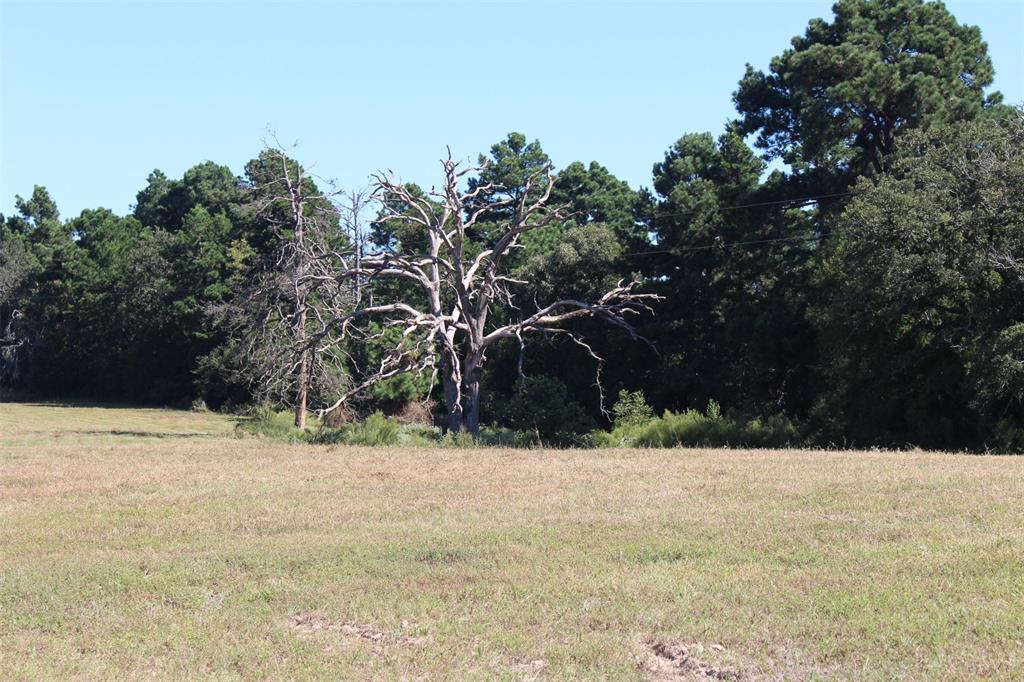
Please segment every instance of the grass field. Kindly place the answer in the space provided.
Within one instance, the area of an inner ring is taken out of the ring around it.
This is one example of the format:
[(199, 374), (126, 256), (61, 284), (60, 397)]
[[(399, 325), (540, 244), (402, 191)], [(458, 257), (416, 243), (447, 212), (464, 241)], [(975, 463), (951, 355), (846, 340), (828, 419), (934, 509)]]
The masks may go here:
[(0, 675), (3, 679), (171, 677), (350, 679), (1015, 679), (1024, 672), (1024, 458), (915, 453), (689, 450), (597, 450), (593, 451), (382, 449), (297, 445), (234, 438), (228, 418), (183, 412), (0, 404)]

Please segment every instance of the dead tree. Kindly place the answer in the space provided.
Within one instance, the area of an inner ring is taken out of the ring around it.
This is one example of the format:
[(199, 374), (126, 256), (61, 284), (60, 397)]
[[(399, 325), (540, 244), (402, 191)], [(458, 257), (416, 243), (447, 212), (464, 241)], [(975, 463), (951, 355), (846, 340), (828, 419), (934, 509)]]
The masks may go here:
[[(355, 270), (362, 270), (362, 260), (367, 251), (368, 239), (365, 228), (365, 215), (371, 200), (371, 191), (367, 189), (345, 191), (341, 194), (339, 207), (344, 229), (351, 241), (351, 256)], [(350, 282), (354, 307), (360, 307), (364, 280), (361, 276), (354, 276)]]
[[(271, 227), (278, 245), (229, 304), (214, 307), (210, 312), (222, 325), (234, 331), (241, 342), (243, 366), (241, 372), (259, 395), (294, 404), (296, 428), (304, 428), (306, 424), (311, 385), (315, 381), (334, 393), (342, 390), (341, 368), (348, 359), (341, 353), (342, 343), (325, 331), (325, 323), (351, 311), (351, 296), (341, 283), (319, 275), (327, 268), (334, 272), (338, 266), (329, 259), (339, 248), (343, 236), (338, 223), (338, 214), (330, 195), (320, 191), (299, 163), (293, 160), (277, 145), (266, 148), (250, 172), (253, 196), (250, 206), (253, 216)], [(311, 342), (311, 329), (320, 330), (316, 339), (327, 346), (318, 353)]]
[[(490, 348), (505, 339), (522, 346), (530, 334), (561, 335), (584, 347), (600, 366), (602, 360), (570, 326), (575, 319), (599, 318), (641, 340), (628, 318), (641, 312), (658, 296), (634, 292), (634, 283), (620, 283), (594, 302), (564, 298), (524, 313), (516, 304), (513, 288), (522, 283), (509, 275), (509, 257), (526, 233), (566, 219), (564, 210), (547, 205), (554, 185), (550, 164), (530, 175), (522, 191), (503, 199), (487, 199), (497, 187), (489, 183), (464, 192), (460, 187), (466, 175), (483, 170), (453, 162), (450, 152), (443, 162), (444, 186), (423, 196), (388, 175), (376, 175), (375, 195), (383, 207), (380, 221), (394, 221), (426, 235), (424, 252), (386, 251), (365, 256), (357, 266), (349, 257), (344, 268), (332, 275), (335, 281), (362, 279), (372, 284), (385, 279), (410, 283), (419, 294), (413, 298), (361, 305), (325, 326), (313, 340), (316, 347), (324, 348), (328, 335), (339, 332), (341, 337), (360, 333), (362, 320), (373, 319), (383, 328), (401, 328), (403, 339), (386, 353), (381, 362), (322, 411), (329, 412), (372, 384), (405, 371), (430, 372), (441, 379), (446, 406), (448, 430), (476, 433), (479, 427), (481, 373)], [(494, 242), (483, 249), (467, 236), (487, 219), (502, 221)], [(497, 326), (490, 321), (494, 306), (503, 305), (518, 319)]]

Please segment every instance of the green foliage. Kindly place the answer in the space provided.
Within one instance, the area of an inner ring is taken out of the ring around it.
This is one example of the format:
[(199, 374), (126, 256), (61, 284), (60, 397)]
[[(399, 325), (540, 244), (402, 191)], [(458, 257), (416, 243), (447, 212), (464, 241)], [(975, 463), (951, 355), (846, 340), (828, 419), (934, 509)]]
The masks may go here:
[(653, 419), (654, 413), (652, 409), (647, 403), (643, 391), (629, 391), (622, 389), (619, 394), (618, 399), (612, 409), (614, 426), (616, 429), (633, 427), (641, 425)]
[(986, 444), (987, 448), (996, 452), (1014, 454), (1024, 454), (1024, 426), (1009, 419), (1000, 419), (995, 423), (991, 435)]
[(261, 406), (253, 409), (248, 416), (244, 418), (236, 425), (235, 432), (237, 437), (260, 437), (292, 443), (309, 442), (313, 436), (310, 430), (300, 430), (294, 427), (294, 413), (287, 411), (278, 411), (266, 406)]
[(59, 219), (59, 212), (55, 202), (45, 187), (36, 184), (29, 199), (24, 199), (16, 194), (15, 201), (15, 206), (25, 223), (31, 227), (40, 228), (47, 223), (56, 223)]
[(822, 295), (813, 317), (823, 336), (829, 390), (819, 408), (819, 419), (834, 440), (845, 436), (857, 444), (903, 445), (909, 442), (929, 447), (979, 447), (1000, 418), (1024, 424), (1024, 265), (1024, 122), (1024, 113), (1018, 112), (906, 136), (890, 173), (875, 184), (865, 180), (836, 227), (837, 236), (823, 258), (817, 285)]
[[(531, 176), (543, 169), (551, 160), (543, 150), (539, 141), (527, 142), (527, 138), (521, 132), (511, 132), (502, 141), (492, 145), (489, 156), (479, 155), (479, 164), (484, 167), (477, 177), (470, 178), (468, 182), (470, 190), (491, 186), (489, 190), (480, 192), (479, 200), (481, 204), (508, 198), (513, 202), (509, 208), (491, 213), (475, 231), (473, 238), (483, 244), (490, 244), (499, 232), (501, 222), (511, 216), (515, 205), (527, 192), (526, 185)], [(534, 182), (529, 200), (536, 199), (542, 190), (543, 182)]]
[(518, 384), (507, 411), (508, 422), (513, 429), (534, 435), (537, 441), (547, 444), (567, 445), (572, 443), (578, 434), (584, 434), (594, 429), (594, 424), (577, 402), (570, 399), (565, 384), (551, 376), (524, 377)]
[(456, 433), (448, 432), (439, 438), (438, 443), (440, 446), (448, 448), (470, 448), (479, 446), (480, 436), (475, 437), (470, 433), (466, 431), (460, 431)]
[(719, 404), (711, 399), (704, 413), (692, 409), (679, 413), (667, 411), (659, 418), (650, 418), (642, 422), (619, 425), (610, 433), (593, 433), (595, 445), (607, 447), (625, 446), (642, 447), (677, 447), (681, 446), (704, 447), (782, 447), (799, 444), (800, 440), (799, 432), (795, 425), (783, 415), (774, 415), (766, 419), (734, 419), (722, 415)]
[(657, 405), (673, 409), (683, 407), (682, 398), (703, 402), (715, 395), (752, 414), (782, 409), (797, 415), (807, 411), (814, 386), (810, 368), (815, 365), (816, 345), (813, 330), (806, 317), (812, 266), (814, 227), (806, 213), (780, 204), (786, 192), (777, 173), (761, 183), (764, 164), (732, 126), (716, 139), (710, 134), (687, 134), (677, 141), (654, 168), (654, 196), (649, 196), (652, 228), (662, 252), (643, 261), (654, 292), (664, 295), (653, 320), (640, 330), (656, 344), (663, 359), (647, 386), (647, 396)]
[(386, 446), (395, 445), (400, 442), (400, 427), (395, 421), (387, 417), (380, 412), (374, 412), (363, 421), (344, 425), (340, 427), (331, 429), (325, 428), (315, 433), (311, 438), (311, 442), (319, 443), (373, 446)]
[(638, 251), (650, 246), (648, 236), (643, 226), (637, 218), (641, 207), (641, 197), (626, 182), (615, 177), (602, 165), (592, 162), (587, 166), (578, 161), (570, 164), (558, 173), (552, 193), (552, 202), (556, 205), (566, 205), (571, 212), (571, 220), (578, 226), (597, 224), (607, 225), (613, 231), (618, 242), (626, 249)]
[(238, 423), (236, 433), (239, 437), (256, 436), (293, 443), (334, 444), (376, 446), (389, 446), (401, 443), (410, 445), (427, 444), (440, 437), (440, 433), (432, 433), (422, 427), (402, 427), (393, 420), (378, 412), (369, 415), (365, 420), (348, 424), (335, 428), (310, 426), (303, 430), (294, 427), (294, 412), (274, 410), (268, 407), (254, 408), (249, 416)]
[(533, 250), (516, 274), (517, 278), (529, 282), (528, 293), (537, 300), (551, 300), (559, 297), (586, 298), (601, 295), (623, 278), (619, 261), (623, 249), (612, 230), (602, 223), (583, 226), (573, 226), (559, 233), (546, 248)]
[[(431, 390), (431, 376), (429, 372), (418, 374), (414, 372), (405, 372), (375, 384), (369, 389), (369, 397), (375, 404), (393, 408), (405, 405), (415, 400), (422, 400)], [(397, 327), (382, 328), (376, 324), (370, 324), (367, 331), (370, 340), (360, 351), (366, 354), (361, 363), (367, 367), (377, 367), (384, 353), (400, 345), (409, 350), (413, 349), (417, 340), (411, 336), (403, 336), (403, 330)]]
[[(942, 3), (919, 0), (840, 0), (834, 4), (834, 21), (811, 20), (804, 35), (793, 38), (791, 48), (772, 60), (768, 75), (749, 66), (734, 97), (744, 133), (758, 133), (757, 146), (799, 169), (814, 165), (833, 172), (881, 172), (898, 134), (905, 129), (952, 123), (978, 116), (987, 102), (983, 91), (992, 81), (994, 70), (978, 28), (959, 24)], [(987, 101), (998, 102), (997, 93)]]

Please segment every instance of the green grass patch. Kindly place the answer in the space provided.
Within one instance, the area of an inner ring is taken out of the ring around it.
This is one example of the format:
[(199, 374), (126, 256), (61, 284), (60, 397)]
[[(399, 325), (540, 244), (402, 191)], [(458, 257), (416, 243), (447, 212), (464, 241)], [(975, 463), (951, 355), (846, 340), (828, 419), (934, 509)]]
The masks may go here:
[[(748, 679), (1015, 679), (1024, 667), (1024, 458), (897, 452), (828, 453), (793, 450), (637, 449), (568, 450), (454, 447), (374, 447), (235, 438), (231, 421), (184, 412), (3, 405), (0, 415), (0, 663), (5, 679), (99, 678), (452, 679), (669, 679), (685, 672), (671, 653), (685, 649), (690, 660)], [(178, 437), (139, 437), (114, 433), (178, 433)]]

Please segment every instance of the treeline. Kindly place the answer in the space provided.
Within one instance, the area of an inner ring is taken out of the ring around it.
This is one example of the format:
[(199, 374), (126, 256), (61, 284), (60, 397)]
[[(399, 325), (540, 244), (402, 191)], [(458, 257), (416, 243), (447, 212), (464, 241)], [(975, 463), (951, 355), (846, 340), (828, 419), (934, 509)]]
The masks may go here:
[[(548, 300), (598, 301), (621, 282), (637, 282), (635, 291), (661, 298), (629, 323), (644, 344), (594, 314), (566, 320), (565, 329), (489, 346), (479, 379), (479, 419), (557, 440), (610, 425), (610, 408), (619, 395), (614, 432), (624, 442), (659, 444), (695, 431), (725, 442), (739, 430), (752, 442), (781, 438), (807, 443), (1020, 450), (1024, 437), (1024, 113), (987, 93), (994, 71), (978, 28), (961, 25), (941, 4), (916, 0), (840, 0), (830, 21), (816, 20), (763, 72), (748, 67), (733, 97), (738, 115), (721, 133), (684, 134), (654, 165), (651, 187), (635, 191), (596, 161), (556, 167), (546, 204), (567, 209), (524, 235), (503, 264), (509, 295), (496, 298), (486, 324), (512, 328)], [(310, 321), (343, 298), (349, 310), (388, 299), (419, 305), (422, 293), (378, 275), (403, 257), (429, 250), (428, 233), (412, 218), (421, 196), (429, 214), (444, 205), (413, 185), (381, 194), (373, 216), (303, 175), (299, 163), (267, 148), (239, 174), (209, 161), (173, 180), (154, 170), (127, 217), (99, 208), (64, 221), (43, 186), (17, 201), (17, 214), (0, 220), (0, 378), (4, 386), (49, 396), (235, 408), (257, 402), (294, 403), (298, 365), (285, 353), (253, 353), (254, 344), (283, 349), (295, 340), (256, 334), (309, 308)], [(551, 162), (539, 142), (513, 132), (479, 158), (486, 168), (462, 180), (488, 208), (458, 251), (468, 262), (497, 245)], [(394, 325), (360, 321), (361, 336), (338, 338), (305, 380), (314, 409), (333, 404), (406, 338)], [(300, 212), (325, 240), (324, 253), (389, 257), (391, 265), (355, 271), (351, 290), (304, 289), (297, 283), (316, 280), (296, 250), (296, 226), (287, 219), (296, 186), (305, 193)], [(442, 422), (447, 389), (429, 371), (394, 374), (354, 395), (344, 411), (411, 415), (424, 396), (433, 395)], [(424, 369), (425, 344), (408, 351)], [(303, 313), (301, 338), (314, 337)], [(596, 358), (600, 358), (601, 393), (595, 387)], [(269, 281), (278, 295), (259, 298)]]

